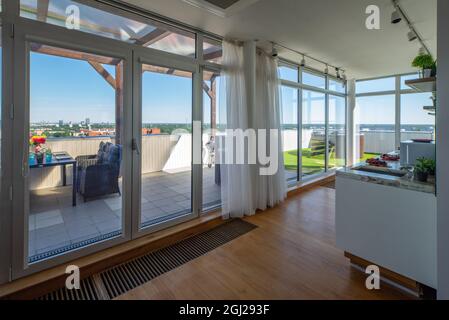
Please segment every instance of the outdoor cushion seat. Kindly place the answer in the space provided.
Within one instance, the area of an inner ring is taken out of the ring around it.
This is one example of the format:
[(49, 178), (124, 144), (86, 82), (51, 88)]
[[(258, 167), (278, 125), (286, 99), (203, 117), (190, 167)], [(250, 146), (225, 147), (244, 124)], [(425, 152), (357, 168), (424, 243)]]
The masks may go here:
[(84, 202), (89, 199), (112, 194), (121, 194), (119, 186), (119, 180), (122, 155), (122, 149), (121, 145), (115, 145), (109, 142), (105, 143), (101, 142), (99, 148), (97, 155), (80, 156), (76, 158), (78, 173), (78, 182), (77, 191), (83, 196)]

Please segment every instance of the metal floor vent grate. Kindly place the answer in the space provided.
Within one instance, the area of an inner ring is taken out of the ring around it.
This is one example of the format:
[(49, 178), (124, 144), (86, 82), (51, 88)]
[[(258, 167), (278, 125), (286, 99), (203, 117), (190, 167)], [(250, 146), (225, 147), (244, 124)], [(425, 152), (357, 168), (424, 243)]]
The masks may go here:
[(170, 246), (150, 253), (122, 264), (113, 267), (85, 280), (86, 284), (81, 284), (82, 290), (94, 288), (95, 294), (94, 296), (86, 298), (86, 294), (74, 294), (68, 295), (65, 289), (61, 289), (44, 296), (45, 300), (54, 300), (46, 297), (62, 297), (64, 298), (55, 300), (112, 299), (148, 282), (157, 277), (213, 250), (257, 228), (257, 226), (240, 219), (235, 219), (203, 233), (190, 237)]
[(99, 295), (92, 276), (81, 281), (80, 286), (80, 290), (69, 290), (65, 287), (52, 292), (38, 298), (37, 300), (53, 301), (60, 300), (100, 300)]

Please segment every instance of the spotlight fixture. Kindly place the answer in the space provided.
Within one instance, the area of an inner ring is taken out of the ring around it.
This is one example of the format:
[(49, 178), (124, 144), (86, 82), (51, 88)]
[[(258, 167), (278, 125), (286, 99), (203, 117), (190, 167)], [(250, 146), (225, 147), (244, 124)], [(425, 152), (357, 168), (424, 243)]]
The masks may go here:
[(272, 47), (272, 51), (271, 53), (272, 57), (278, 57), (278, 51), (273, 43)]
[(326, 67), (324, 71), (324, 72), (326, 75), (329, 74), (329, 68), (327, 64), (326, 63)]
[(340, 69), (339, 68), (335, 68), (336, 72), (336, 75), (337, 79), (341, 79), (340, 73)]
[(342, 76), (342, 80), (346, 81), (347, 79), (347, 77), (345, 73), (343, 72)]
[(397, 24), (402, 21), (402, 15), (399, 8), (397, 1), (398, 0), (393, 0), (393, 3), (395, 8), (391, 16), (391, 23), (393, 24)]
[(418, 37), (415, 31), (411, 29), (408, 33), (407, 36), (409, 41), (411, 42), (417, 39), (418, 39)]
[(301, 67), (305, 67), (306, 64), (305, 57), (303, 54), (302, 59), (300, 65)]
[(427, 50), (423, 47), (425, 46), (421, 46), (419, 50), (419, 55), (423, 55), (426, 54)]
[(397, 24), (402, 21), (401, 15), (397, 9), (395, 9), (395, 10), (392, 14), (391, 19), (391, 23), (393, 24)]

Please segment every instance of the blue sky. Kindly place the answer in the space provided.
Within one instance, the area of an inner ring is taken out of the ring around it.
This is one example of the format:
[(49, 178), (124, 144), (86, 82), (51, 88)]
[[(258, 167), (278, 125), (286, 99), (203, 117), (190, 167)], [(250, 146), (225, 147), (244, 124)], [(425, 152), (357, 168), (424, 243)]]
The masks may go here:
[[(78, 122), (90, 118), (92, 122), (115, 122), (115, 91), (87, 62), (33, 53), (31, 57), (30, 75), (31, 79), (31, 122), (39, 122), (43, 121), (56, 122), (60, 120)], [(143, 122), (184, 123), (191, 121), (192, 90), (192, 79), (145, 72), (143, 80)], [(112, 73), (114, 68), (107, 68)]]
[[(112, 87), (84, 61), (75, 60), (40, 54), (32, 53), (31, 58), (31, 122), (39, 122), (43, 121), (56, 122), (60, 120), (78, 122), (90, 118), (92, 122), (108, 122), (113, 123), (115, 119), (115, 93)], [(143, 76), (143, 123), (184, 123), (191, 122), (192, 90), (192, 79), (147, 72)], [(387, 96), (358, 98), (356, 119), (357, 123), (366, 124), (394, 124), (394, 96)], [(402, 95), (402, 113), (401, 118), (403, 124), (433, 124), (435, 119), (422, 110), (422, 106), (431, 104), (430, 94), (423, 94)], [(297, 117), (295, 108), (296, 102), (296, 97), (293, 89), (283, 88), (283, 123), (295, 123)], [(312, 102), (312, 107), (304, 111), (304, 117), (312, 123), (322, 123), (324, 119), (324, 99)], [(371, 91), (390, 90), (394, 83), (390, 78), (373, 82), (358, 83), (358, 91)], [(210, 118), (210, 111), (205, 108), (205, 119)], [(331, 111), (331, 116), (338, 117), (340, 113)], [(107, 68), (114, 76), (114, 68)], [(209, 99), (204, 95), (206, 107)]]

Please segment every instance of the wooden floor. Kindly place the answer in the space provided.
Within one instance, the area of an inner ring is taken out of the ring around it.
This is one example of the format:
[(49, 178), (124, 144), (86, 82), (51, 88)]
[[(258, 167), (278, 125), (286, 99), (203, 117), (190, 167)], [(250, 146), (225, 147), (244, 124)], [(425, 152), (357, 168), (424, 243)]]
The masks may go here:
[(342, 251), (335, 247), (334, 210), (335, 190), (329, 188), (319, 187), (292, 197), (281, 206), (245, 219), (259, 226), (257, 229), (203, 256), (157, 278), (150, 282), (127, 293), (117, 299), (296, 299), (407, 299), (412, 298), (384, 284), (379, 291), (369, 291), (364, 287), (365, 279), (364, 274), (350, 266)]

